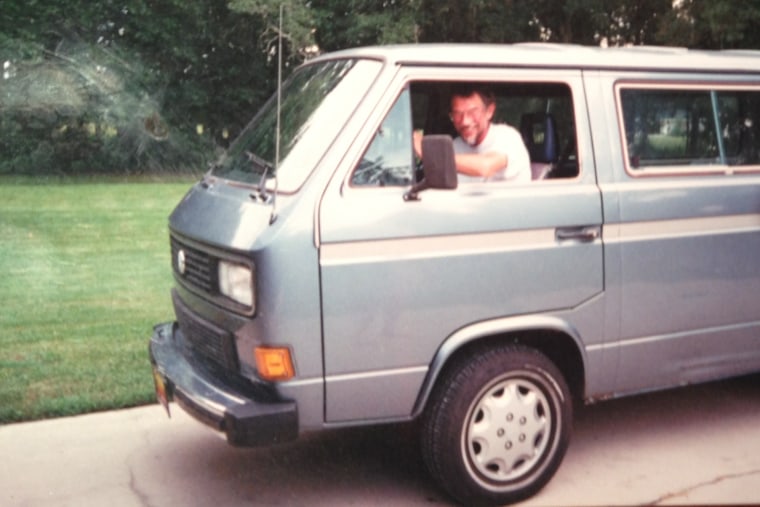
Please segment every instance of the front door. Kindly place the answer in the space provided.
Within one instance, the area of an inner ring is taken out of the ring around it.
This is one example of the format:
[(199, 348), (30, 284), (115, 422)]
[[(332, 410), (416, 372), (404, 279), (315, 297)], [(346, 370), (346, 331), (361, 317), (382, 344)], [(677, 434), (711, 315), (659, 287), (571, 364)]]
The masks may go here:
[[(412, 131), (429, 125), (431, 117), (441, 117), (441, 95), (432, 82), (407, 81), (387, 96), (386, 112), (376, 121), (358, 161), (327, 189), (319, 213), (327, 422), (408, 418), (433, 356), (448, 335), (468, 324), (505, 317), (576, 309), (602, 292), (601, 203), (590, 155), (588, 133), (565, 131), (563, 140), (568, 149), (565, 161), (568, 177), (521, 183), (495, 182), (462, 184), (455, 191), (422, 191), (419, 201), (405, 201), (401, 196), (415, 178)], [(584, 107), (579, 75), (564, 73), (560, 76), (532, 75), (534, 81), (494, 82), (499, 106), (507, 117), (517, 118), (529, 108), (556, 112), (559, 122), (575, 130), (585, 130)]]

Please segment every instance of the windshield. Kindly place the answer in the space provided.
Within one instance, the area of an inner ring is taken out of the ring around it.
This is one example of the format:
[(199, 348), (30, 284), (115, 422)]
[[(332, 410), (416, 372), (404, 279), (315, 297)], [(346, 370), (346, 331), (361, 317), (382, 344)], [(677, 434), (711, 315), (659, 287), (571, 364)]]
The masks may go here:
[[(279, 188), (285, 192), (297, 190), (309, 174), (339, 131), (353, 112), (375, 78), (381, 65), (377, 61), (344, 59), (327, 61), (301, 67), (282, 85), (280, 128), (280, 162), (277, 176)], [(277, 103), (276, 96), (270, 99), (230, 147), (213, 170), (213, 175), (226, 179), (254, 185), (274, 181), (276, 164), (275, 157), (276, 147)]]

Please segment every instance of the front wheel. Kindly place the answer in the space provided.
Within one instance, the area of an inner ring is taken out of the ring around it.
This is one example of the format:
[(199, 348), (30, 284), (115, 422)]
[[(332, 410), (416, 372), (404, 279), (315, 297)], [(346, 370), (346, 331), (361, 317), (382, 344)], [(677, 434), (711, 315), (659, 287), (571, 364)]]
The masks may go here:
[(556, 366), (540, 352), (523, 346), (509, 345), (476, 350), (456, 362), (444, 373), (432, 395), (423, 422), (422, 444), (425, 461), (432, 475), (447, 492), (465, 505), (496, 505), (514, 502), (532, 496), (547, 483), (556, 471), (567, 449), (572, 427), (572, 403), (566, 382)]

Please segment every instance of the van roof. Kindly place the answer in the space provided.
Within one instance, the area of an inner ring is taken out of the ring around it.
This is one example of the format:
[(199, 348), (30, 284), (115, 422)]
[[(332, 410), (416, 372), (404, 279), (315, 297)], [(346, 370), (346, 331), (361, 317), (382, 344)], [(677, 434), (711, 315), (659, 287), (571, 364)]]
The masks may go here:
[(490, 66), (546, 67), (597, 70), (664, 70), (677, 72), (694, 71), (743, 73), (742, 74), (760, 73), (760, 50), (727, 50), (713, 51), (671, 47), (649, 46), (613, 47), (607, 48), (569, 44), (543, 43), (519, 43), (515, 44), (416, 44), (363, 47), (339, 51), (322, 55), (318, 59), (357, 57), (380, 59), (393, 64), (419, 65)]

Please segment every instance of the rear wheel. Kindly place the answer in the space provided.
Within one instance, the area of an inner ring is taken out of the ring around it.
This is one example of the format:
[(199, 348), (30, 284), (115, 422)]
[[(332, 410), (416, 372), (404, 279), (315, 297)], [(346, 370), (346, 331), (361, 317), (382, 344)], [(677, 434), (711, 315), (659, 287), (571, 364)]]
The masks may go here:
[(422, 441), (424, 458), (432, 475), (447, 492), (466, 505), (506, 504), (531, 496), (547, 483), (558, 467), (565, 453), (570, 438), (572, 421), (572, 404), (565, 380), (554, 364), (538, 351), (522, 346), (509, 345), (475, 350), (455, 363), (444, 374), (433, 393), (424, 418)]

